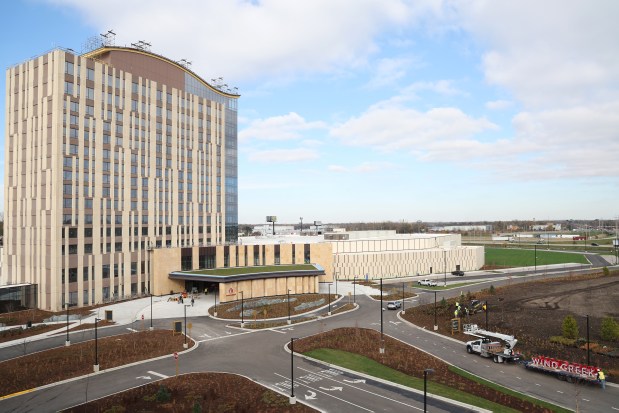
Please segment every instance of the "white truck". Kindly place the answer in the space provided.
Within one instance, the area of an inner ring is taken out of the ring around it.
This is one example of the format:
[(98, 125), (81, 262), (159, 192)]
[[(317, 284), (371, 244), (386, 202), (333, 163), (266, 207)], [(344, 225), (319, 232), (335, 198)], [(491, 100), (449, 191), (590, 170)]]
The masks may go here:
[(520, 354), (514, 352), (514, 348), (518, 340), (513, 336), (489, 331), (481, 329), (475, 324), (465, 324), (463, 327), (465, 333), (477, 337), (477, 339), (466, 343), (466, 349), (469, 354), (478, 354), (483, 357), (492, 358), (495, 363), (500, 363), (520, 360)]

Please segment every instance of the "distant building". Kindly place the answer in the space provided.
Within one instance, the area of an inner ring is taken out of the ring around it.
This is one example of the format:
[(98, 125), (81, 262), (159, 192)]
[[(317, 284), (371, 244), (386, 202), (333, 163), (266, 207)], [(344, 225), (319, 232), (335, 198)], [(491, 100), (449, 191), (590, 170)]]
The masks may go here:
[(493, 225), (457, 225), (455, 226), (436, 226), (428, 228), (432, 231), (445, 232), (463, 232), (472, 231), (493, 232)]

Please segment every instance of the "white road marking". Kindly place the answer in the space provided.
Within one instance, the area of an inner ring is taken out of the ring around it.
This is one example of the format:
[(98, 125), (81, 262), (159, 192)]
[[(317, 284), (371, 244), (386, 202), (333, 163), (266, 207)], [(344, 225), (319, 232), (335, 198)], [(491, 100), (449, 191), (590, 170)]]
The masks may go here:
[(517, 379), (520, 380), (521, 380), (521, 378), (516, 376)]
[(137, 330), (131, 328), (127, 328), (127, 330), (134, 332), (137, 332)]
[(314, 392), (310, 390), (308, 390), (309, 394), (310, 395), (306, 394), (304, 396), (306, 401), (307, 400), (315, 400), (316, 398), (316, 392)]
[(611, 406), (612, 409), (615, 410), (619, 411), (619, 408), (614, 408), (616, 407)]
[(504, 371), (500, 370), (500, 373), (504, 373)]
[(269, 331), (276, 332), (282, 334), (287, 334), (283, 331), (281, 331), (274, 329), (268, 329)]
[(135, 378), (138, 379), (151, 380), (151, 377), (149, 376), (139, 376)]
[[(325, 377), (323, 378), (334, 381), (337, 383), (350, 387), (381, 398), (403, 405), (416, 410), (423, 411), (423, 409), (388, 397), (353, 385), (340, 382), (332, 377)], [(306, 371), (312, 373), (311, 371), (301, 367), (297, 367), (301, 370)], [(314, 373), (317, 374), (322, 374), (320, 373)]]
[(591, 401), (588, 399), (584, 399), (584, 398), (582, 400), (587, 402)]
[(338, 391), (342, 392), (344, 388), (340, 387), (333, 386), (330, 388), (318, 387), (322, 390), (329, 391)]
[(349, 383), (366, 383), (366, 381), (365, 379), (361, 379), (349, 380), (344, 379), (343, 381)]
[[(317, 392), (324, 394), (341, 401), (345, 403), (349, 404), (363, 410), (374, 413), (374, 411), (363, 407), (343, 399), (328, 393), (322, 391), (304, 384), (300, 385), (303, 386), (307, 387), (312, 390), (314, 390)], [(274, 374), (283, 378), (287, 378), (286, 377), (277, 373), (274, 373)]]
[(541, 387), (541, 385), (537, 383), (534, 385), (539, 386)]
[(166, 379), (164, 378), (169, 378), (169, 376), (152, 371), (147, 371), (147, 373), (160, 377)]

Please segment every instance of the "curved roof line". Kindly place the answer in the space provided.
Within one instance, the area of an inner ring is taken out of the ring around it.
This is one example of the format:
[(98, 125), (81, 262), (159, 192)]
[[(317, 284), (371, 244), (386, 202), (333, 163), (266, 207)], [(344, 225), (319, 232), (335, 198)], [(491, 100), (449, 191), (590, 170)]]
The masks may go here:
[(141, 54), (161, 60), (178, 68), (189, 74), (205, 86), (214, 92), (226, 97), (231, 98), (238, 99), (241, 95), (224, 92), (214, 87), (199, 76), (194, 72), (189, 69), (166, 57), (155, 53), (133, 48), (116, 46), (104, 46), (83, 54), (82, 57), (91, 58), (96, 58), (96, 56), (106, 52), (113, 51), (115, 50)]

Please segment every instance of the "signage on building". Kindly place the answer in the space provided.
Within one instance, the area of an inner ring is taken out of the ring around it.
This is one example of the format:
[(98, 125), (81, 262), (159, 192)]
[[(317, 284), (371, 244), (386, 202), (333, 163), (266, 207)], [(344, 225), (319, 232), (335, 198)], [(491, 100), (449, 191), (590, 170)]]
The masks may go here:
[(236, 289), (232, 287), (228, 287), (226, 290), (226, 296), (232, 296), (237, 294)]
[(266, 222), (277, 222), (277, 217), (275, 216), (267, 216), (266, 218)]

